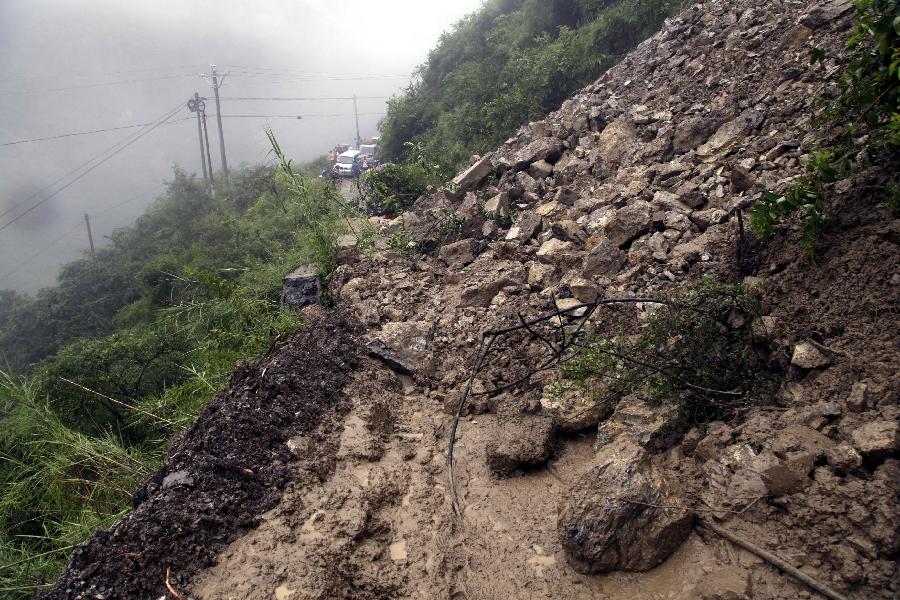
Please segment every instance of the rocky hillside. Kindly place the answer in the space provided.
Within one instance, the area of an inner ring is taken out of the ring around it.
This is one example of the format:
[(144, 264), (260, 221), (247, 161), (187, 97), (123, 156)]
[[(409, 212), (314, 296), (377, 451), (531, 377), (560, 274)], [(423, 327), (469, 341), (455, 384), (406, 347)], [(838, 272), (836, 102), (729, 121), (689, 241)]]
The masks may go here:
[[(837, 216), (816, 266), (803, 260), (797, 229), (788, 226), (769, 244), (758, 243), (741, 223), (764, 188), (780, 189), (803, 172), (803, 159), (818, 138), (805, 127), (811, 101), (842, 61), (853, 6), (848, 2), (710, 1), (691, 7), (545, 120), (530, 124), (399, 219), (381, 222), (374, 254), (347, 247), (328, 285), (339, 311), (306, 310), (309, 328), (280, 353), (239, 371), (183, 439), (174, 442), (169, 462), (139, 494), (134, 511), (109, 531), (98, 533), (79, 549), (49, 598), (156, 598), (165, 593), (208, 599), (235, 598), (813, 598), (827, 588), (832, 598), (895, 598), (898, 588), (898, 360), (900, 222), (885, 215), (868, 192), (870, 172), (836, 184), (829, 206)], [(582, 333), (634, 336), (661, 306), (652, 300), (690, 290), (708, 279), (749, 285), (761, 312), (752, 323), (735, 314), (719, 327), (750, 330), (777, 388), (719, 420), (684, 428), (671, 409), (637, 394), (610, 399), (559, 386), (558, 356)], [(483, 334), (530, 321), (538, 322), (499, 334), (485, 351)], [(766, 559), (723, 537), (722, 532), (768, 552)], [(825, 64), (809, 65), (812, 44), (824, 51)], [(454, 416), (465, 393), (462, 419), (454, 431)], [(796, 570), (772, 566), (772, 553)], [(446, 452), (455, 443), (451, 477)]]

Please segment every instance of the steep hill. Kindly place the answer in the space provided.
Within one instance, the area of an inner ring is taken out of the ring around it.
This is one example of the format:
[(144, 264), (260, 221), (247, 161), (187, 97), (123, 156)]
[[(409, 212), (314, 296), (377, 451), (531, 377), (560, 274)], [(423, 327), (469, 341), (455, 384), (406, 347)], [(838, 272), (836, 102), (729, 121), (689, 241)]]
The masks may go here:
[[(812, 100), (845, 60), (853, 6), (848, 2), (709, 1), (692, 6), (547, 118), (530, 124), (396, 221), (379, 220), (374, 252), (344, 251), (328, 285), (339, 311), (305, 310), (308, 328), (280, 352), (241, 369), (171, 451), (168, 462), (141, 491), (129, 516), (79, 547), (49, 598), (156, 598), (171, 588), (198, 598), (780, 598), (815, 597), (810, 585), (719, 535), (721, 530), (775, 554), (839, 598), (894, 598), (898, 590), (898, 359), (900, 224), (869, 190), (883, 175), (876, 167), (837, 182), (828, 192), (835, 223), (824, 233), (817, 265), (804, 260), (798, 224), (790, 222), (771, 243), (758, 243), (744, 227), (745, 214), (767, 188), (782, 189), (804, 172), (803, 162), (821, 134), (806, 126)], [(808, 61), (812, 44), (825, 56), (821, 64)]]
[(389, 101), (387, 114), (380, 124), (382, 153), (389, 160), (422, 161), (446, 174), (451, 173), (474, 153), (482, 153), (495, 147), (520, 126), (557, 108), (568, 96), (620, 60), (626, 52), (658, 30), (663, 20), (676, 13), (684, 3), (659, 0), (489, 0), (476, 12), (463, 19), (442, 37), (418, 71), (413, 84), (401, 95)]

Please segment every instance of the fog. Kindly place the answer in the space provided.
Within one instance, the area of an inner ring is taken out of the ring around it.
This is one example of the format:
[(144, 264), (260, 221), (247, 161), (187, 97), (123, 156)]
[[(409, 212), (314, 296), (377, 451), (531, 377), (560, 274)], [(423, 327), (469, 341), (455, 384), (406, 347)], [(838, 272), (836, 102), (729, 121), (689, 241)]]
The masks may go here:
[[(352, 100), (239, 100), (235, 98), (339, 98), (357, 95), (361, 136), (374, 136), (388, 96), (404, 90), (415, 67), (423, 61), (444, 30), (480, 6), (481, 0), (435, 2), (404, 0), (197, 0), (124, 2), (119, 0), (0, 0), (0, 214), (0, 228), (26, 211), (32, 210), (0, 231), (0, 287), (31, 291), (53, 282), (62, 263), (84, 255), (88, 246), (83, 214), (90, 214), (97, 246), (115, 228), (130, 224), (160, 192), (175, 166), (201, 174), (197, 125), (185, 104), (195, 91), (207, 97), (207, 115), (216, 114), (209, 80), (210, 62), (225, 76), (221, 90), (224, 136), (229, 167), (270, 161), (264, 127), (270, 125), (287, 154), (298, 161), (314, 158), (338, 143), (352, 143), (356, 135)], [(139, 134), (143, 136), (49, 199), (44, 199), (85, 171), (70, 172), (114, 146)], [(18, 141), (154, 122), (175, 110), (168, 122), (155, 128), (131, 128), (24, 143)], [(213, 169), (221, 169), (215, 119), (209, 119)]]

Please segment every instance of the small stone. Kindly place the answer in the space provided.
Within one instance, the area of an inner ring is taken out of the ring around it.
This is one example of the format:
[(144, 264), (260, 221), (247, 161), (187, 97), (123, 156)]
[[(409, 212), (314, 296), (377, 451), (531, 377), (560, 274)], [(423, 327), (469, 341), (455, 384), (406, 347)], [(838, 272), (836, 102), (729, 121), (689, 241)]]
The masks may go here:
[(572, 243), (567, 241), (563, 241), (556, 238), (551, 238), (541, 245), (536, 255), (539, 259), (552, 260), (560, 254), (570, 251), (573, 247)]
[(194, 479), (190, 476), (188, 472), (183, 470), (179, 470), (171, 473), (164, 478), (162, 482), (162, 489), (168, 489), (179, 486), (191, 487), (194, 483)]
[(593, 302), (598, 298), (600, 291), (599, 287), (595, 284), (583, 278), (576, 278), (569, 283), (569, 287), (574, 297), (582, 303), (588, 303)]
[(800, 368), (809, 370), (825, 368), (831, 364), (831, 360), (825, 353), (810, 342), (804, 342), (797, 345), (794, 350), (791, 360), (791, 364)]
[(453, 243), (442, 246), (439, 250), (438, 255), (439, 259), (449, 266), (461, 267), (472, 262), (478, 254), (479, 248), (479, 243), (472, 239), (464, 239)]
[(855, 412), (861, 412), (865, 410), (867, 405), (867, 385), (860, 382), (855, 382), (852, 386), (851, 390), (845, 401), (848, 410)]
[(836, 474), (841, 475), (845, 475), (851, 473), (861, 466), (862, 462), (862, 458), (855, 448), (849, 444), (845, 443), (841, 443), (826, 452), (826, 457), (829, 465)]

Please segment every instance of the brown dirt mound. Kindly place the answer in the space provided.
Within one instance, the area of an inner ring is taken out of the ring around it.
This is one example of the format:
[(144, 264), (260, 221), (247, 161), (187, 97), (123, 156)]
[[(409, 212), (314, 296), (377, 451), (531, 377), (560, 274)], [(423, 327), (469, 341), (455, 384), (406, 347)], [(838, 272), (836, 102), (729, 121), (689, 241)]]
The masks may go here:
[[(292, 465), (296, 460), (286, 441), (302, 433), (316, 442), (316, 452), (334, 448), (334, 444), (322, 444), (335, 419), (340, 419), (349, 406), (342, 389), (359, 361), (358, 325), (344, 314), (336, 313), (310, 324), (281, 351), (254, 364), (241, 365), (233, 374), (229, 386), (215, 396), (192, 427), (172, 443), (168, 462), (135, 496), (135, 509), (111, 529), (98, 531), (73, 553), (71, 561), (53, 589), (42, 594), (40, 598), (94, 598), (115, 599), (156, 598), (165, 593), (164, 580), (167, 568), (171, 568), (173, 585), (182, 588), (196, 571), (211, 566), (220, 550), (231, 541), (258, 525), (259, 515), (276, 505), (295, 472)], [(333, 457), (322, 456), (318, 462), (323, 476), (333, 464)]]

